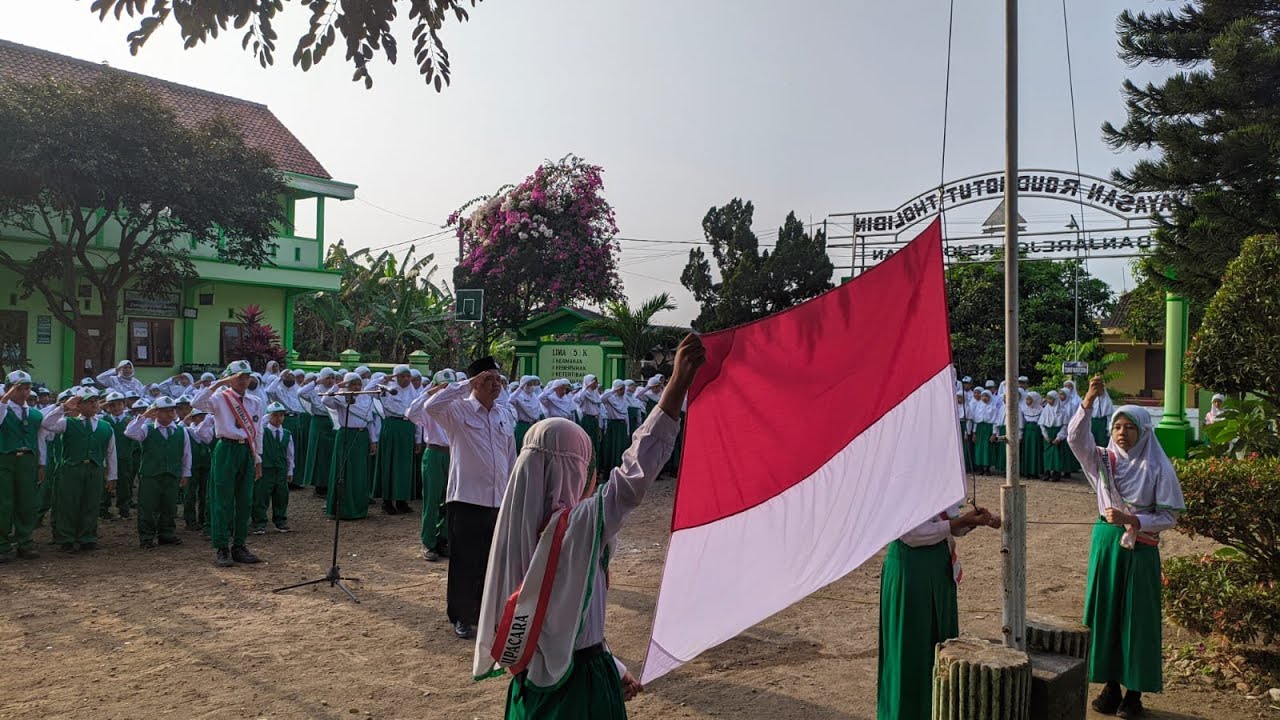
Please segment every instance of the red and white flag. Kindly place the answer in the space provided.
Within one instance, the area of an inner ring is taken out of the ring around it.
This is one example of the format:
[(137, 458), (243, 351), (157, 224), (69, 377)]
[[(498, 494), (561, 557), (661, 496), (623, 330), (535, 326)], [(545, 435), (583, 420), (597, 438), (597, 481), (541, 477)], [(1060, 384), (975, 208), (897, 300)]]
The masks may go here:
[(691, 389), (672, 531), (642, 681), (650, 682), (851, 572), (891, 541), (964, 497), (965, 483), (951, 362), (940, 226), (936, 221), (909, 245), (853, 281), (804, 304), (753, 323), (702, 337), (709, 357)]

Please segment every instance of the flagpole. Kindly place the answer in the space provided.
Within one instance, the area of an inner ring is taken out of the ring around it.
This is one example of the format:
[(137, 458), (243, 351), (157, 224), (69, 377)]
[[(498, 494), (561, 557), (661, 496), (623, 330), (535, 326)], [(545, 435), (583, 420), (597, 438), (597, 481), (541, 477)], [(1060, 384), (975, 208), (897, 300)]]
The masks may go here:
[(1018, 264), (1018, 206), (1017, 202), (1018, 146), (1018, 37), (1017, 0), (1006, 0), (1006, 103), (1005, 116), (1006, 130), (1005, 147), (1006, 153), (1004, 203), (1005, 244), (1004, 251), (1005, 286), (1005, 354), (1007, 463), (1005, 482), (1001, 489), (1002, 531), (1002, 574), (1004, 593), (1002, 615), (1002, 629), (1004, 645), (1025, 651), (1026, 595), (1025, 556), (1026, 549), (1025, 490), (1020, 481), (1019, 464), (1019, 425), (1021, 401), (1017, 379), (1019, 375)]

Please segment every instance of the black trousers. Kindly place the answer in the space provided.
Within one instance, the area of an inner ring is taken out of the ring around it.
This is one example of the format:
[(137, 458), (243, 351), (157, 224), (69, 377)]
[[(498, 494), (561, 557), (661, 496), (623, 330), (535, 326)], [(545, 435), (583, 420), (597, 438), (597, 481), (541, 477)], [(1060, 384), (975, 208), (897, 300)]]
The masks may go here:
[(499, 509), (460, 502), (447, 502), (446, 512), (449, 553), (447, 588), (447, 611), (450, 622), (460, 622), (473, 626), (478, 625), (488, 561)]

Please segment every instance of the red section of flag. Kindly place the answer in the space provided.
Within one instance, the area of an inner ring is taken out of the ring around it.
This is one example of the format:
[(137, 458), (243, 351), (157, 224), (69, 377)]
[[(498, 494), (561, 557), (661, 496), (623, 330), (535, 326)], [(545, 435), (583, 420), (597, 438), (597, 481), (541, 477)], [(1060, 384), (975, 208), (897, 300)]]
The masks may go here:
[(766, 501), (805, 479), (886, 413), (951, 362), (939, 222), (935, 222), (905, 248), (854, 280), (816, 299), (753, 323), (703, 336), (708, 360), (691, 389), (679, 484), (673, 518), (673, 531), (706, 524), (741, 512)]

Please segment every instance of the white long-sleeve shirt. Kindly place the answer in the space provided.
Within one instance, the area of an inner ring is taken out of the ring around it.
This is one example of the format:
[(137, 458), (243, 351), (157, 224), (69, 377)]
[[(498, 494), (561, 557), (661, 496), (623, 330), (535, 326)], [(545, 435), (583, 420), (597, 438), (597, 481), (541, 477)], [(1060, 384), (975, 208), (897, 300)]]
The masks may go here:
[[(609, 482), (601, 488), (598, 497), (603, 509), (604, 537), (607, 543), (615, 544), (617, 535), (628, 515), (640, 505), (646, 493), (671, 455), (681, 423), (660, 410), (656, 410), (636, 431), (630, 447), (623, 455), (621, 465), (612, 470)], [(605, 614), (607, 598), (606, 574), (597, 571), (583, 627), (575, 643), (576, 650), (603, 642), (605, 635)]]
[(433, 395), (425, 404), (426, 412), (446, 430), (450, 439), (451, 457), (446, 502), (461, 502), (487, 507), (500, 507), (516, 456), (514, 433), (515, 411), (510, 406), (495, 402), (489, 410), (472, 396), (469, 382), (452, 384)]
[[(1107, 508), (1114, 507), (1103, 484), (1100, 480), (1100, 449), (1092, 436), (1090, 411), (1081, 406), (1069, 422), (1067, 439), (1069, 446), (1077, 458), (1086, 477), (1095, 491), (1099, 516), (1105, 516)], [(1158, 508), (1148, 511), (1139, 511), (1134, 513), (1138, 519), (1143, 532), (1155, 534), (1173, 527), (1177, 524), (1178, 513)]]
[[(290, 477), (294, 476), (295, 462), (295, 437), (291, 435), (287, 444), (285, 452), (286, 458), (286, 475)], [(282, 426), (278, 427), (268, 423), (261, 424), (259, 432), (259, 447), (262, 447), (264, 436), (268, 433), (272, 433), (278, 442), (283, 440), (281, 433), (284, 430)]]
[(212, 444), (215, 439), (215, 421), (213, 415), (205, 415), (200, 422), (193, 425), (188, 424), (186, 427), (190, 438), (198, 443), (206, 445)]
[(957, 532), (953, 532), (949, 518), (946, 513), (939, 513), (914, 528), (898, 538), (904, 543), (912, 547), (928, 547), (943, 541), (952, 536), (960, 537), (969, 533), (972, 528), (965, 528)]
[[(335, 411), (338, 421), (342, 427), (355, 430), (364, 429), (368, 431), (370, 442), (377, 443), (380, 434), (381, 418), (375, 411), (373, 398), (369, 395), (360, 395), (350, 396), (321, 393), (317, 395), (325, 406)], [(354, 402), (348, 403), (348, 398), (354, 398)]]
[[(37, 432), (37, 447), (32, 449), (37, 454), (38, 460), (38, 465), (42, 466), (46, 465), (47, 458), (46, 445), (48, 435), (42, 426)], [(30, 408), (12, 401), (4, 403), (0, 403), (0, 422), (3, 422), (9, 412), (12, 411), (18, 414), (20, 419), (26, 416), (24, 414), (29, 412)], [(42, 417), (46, 415), (45, 411), (41, 410)]]
[(601, 411), (601, 395), (599, 391), (583, 388), (574, 395), (579, 411), (585, 416), (598, 416)]
[(427, 444), (448, 447), (450, 443), (447, 431), (427, 412), (425, 407), (431, 396), (424, 391), (412, 402), (405, 416), (418, 427), (422, 434), (422, 441)]
[(394, 390), (396, 394), (386, 393), (379, 397), (384, 413), (388, 417), (405, 419), (407, 415), (409, 407), (421, 392), (411, 385), (403, 388), (393, 381), (386, 389)]
[(97, 375), (95, 379), (98, 383), (107, 388), (116, 390), (124, 394), (130, 391), (134, 392), (140, 397), (146, 397), (146, 385), (141, 382), (137, 379), (136, 375), (129, 378), (124, 378), (118, 375), (115, 369), (113, 368)]
[(602, 396), (602, 406), (604, 419), (609, 420), (620, 420), (625, 421), (629, 419), (628, 410), (629, 404), (624, 394), (620, 395), (613, 391), (611, 391)]
[(539, 403), (546, 417), (570, 419), (574, 419), (575, 402), (571, 394), (567, 394), (563, 397), (558, 396), (555, 390), (544, 390), (539, 397)]
[[(216, 437), (234, 442), (247, 441), (251, 440), (247, 430), (241, 427), (232, 406), (234, 399), (223, 398), (227, 394), (235, 396), (234, 391), (226, 387), (219, 388), (216, 392), (210, 387), (200, 389), (192, 399), (192, 406), (207, 412), (214, 418)], [(262, 408), (258, 399), (251, 394), (246, 393), (240, 400), (250, 417), (255, 433), (257, 427), (262, 421)], [(260, 447), (255, 445), (256, 437), (249, 443), (254, 449), (254, 461), (256, 465), (261, 462)]]
[[(58, 435), (65, 432), (67, 420), (63, 406), (57, 406), (45, 415), (42, 425), (43, 430), (50, 435)], [(115, 437), (114, 430), (109, 438), (104, 460), (106, 480), (110, 482), (118, 478)], [(91, 430), (96, 431), (99, 423), (104, 421), (95, 416), (89, 420)]]
[(277, 376), (266, 385), (266, 394), (270, 400), (281, 404), (285, 407), (287, 412), (297, 414), (305, 414), (306, 411), (299, 396), (299, 387), (297, 383), (286, 387), (281, 380), (281, 376)]
[[(168, 425), (164, 425), (146, 418), (142, 415), (138, 415), (130, 421), (125, 430), (125, 436), (140, 443), (145, 440), (152, 426), (167, 439), (169, 433), (176, 431), (181, 426), (176, 421)], [(192, 460), (191, 455), (191, 438), (188, 431), (184, 436), (184, 445), (181, 462), (181, 478), (187, 478), (191, 477)]]
[(542, 407), (539, 401), (539, 395), (531, 391), (522, 388), (510, 396), (510, 405), (515, 409), (517, 421), (528, 423), (538, 422), (542, 415)]

